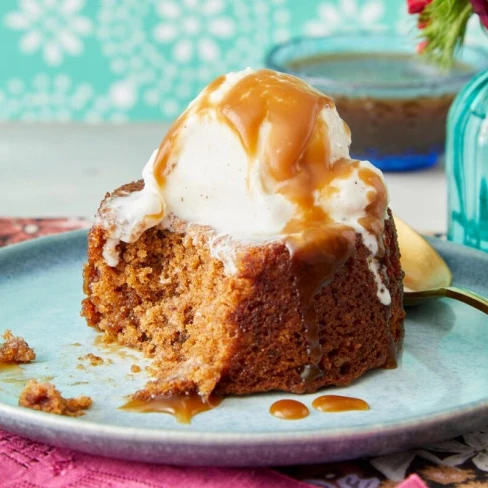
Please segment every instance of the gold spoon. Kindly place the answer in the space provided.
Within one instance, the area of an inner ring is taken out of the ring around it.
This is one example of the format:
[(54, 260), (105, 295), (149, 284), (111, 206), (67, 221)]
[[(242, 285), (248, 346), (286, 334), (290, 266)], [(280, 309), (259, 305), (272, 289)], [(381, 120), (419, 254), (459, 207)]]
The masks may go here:
[(401, 252), (401, 263), (404, 273), (404, 305), (415, 305), (428, 299), (440, 297), (449, 297), (463, 302), (478, 309), (488, 315), (488, 299), (468, 290), (452, 286), (452, 274), (447, 264), (428, 242), (413, 229), (395, 215), (394, 219), (398, 236), (399, 247)]

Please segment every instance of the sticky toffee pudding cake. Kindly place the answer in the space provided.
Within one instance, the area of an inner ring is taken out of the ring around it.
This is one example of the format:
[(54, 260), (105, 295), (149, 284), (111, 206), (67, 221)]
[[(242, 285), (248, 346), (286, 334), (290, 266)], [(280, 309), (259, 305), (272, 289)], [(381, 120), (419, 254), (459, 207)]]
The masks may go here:
[(396, 235), (382, 174), (368, 162), (349, 159), (350, 131), (339, 116), (331, 99), (294, 77), (267, 70), (247, 70), (218, 77), (196, 98), (176, 122), (144, 168), (143, 180), (123, 186), (104, 198), (89, 236), (88, 262), (84, 270), (83, 317), (110, 340), (141, 350), (154, 359), (156, 378), (134, 396), (143, 400), (159, 395), (193, 393), (207, 398), (212, 394), (244, 394), (274, 390), (305, 393), (330, 385), (347, 385), (372, 368), (393, 367), (403, 339), (402, 274)]

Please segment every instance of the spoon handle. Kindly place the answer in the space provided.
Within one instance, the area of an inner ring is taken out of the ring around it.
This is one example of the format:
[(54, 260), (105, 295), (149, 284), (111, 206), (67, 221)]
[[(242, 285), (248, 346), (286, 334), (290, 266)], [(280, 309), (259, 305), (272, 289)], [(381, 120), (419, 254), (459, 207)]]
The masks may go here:
[(448, 297), (465, 303), (487, 314), (488, 314), (488, 299), (483, 297), (472, 291), (456, 287), (445, 287), (441, 288), (428, 290), (404, 293), (407, 298), (413, 302), (426, 298), (438, 296), (439, 297)]
[(472, 291), (460, 288), (454, 287), (444, 287), (444, 296), (458, 300), (478, 309), (488, 315), (488, 299)]

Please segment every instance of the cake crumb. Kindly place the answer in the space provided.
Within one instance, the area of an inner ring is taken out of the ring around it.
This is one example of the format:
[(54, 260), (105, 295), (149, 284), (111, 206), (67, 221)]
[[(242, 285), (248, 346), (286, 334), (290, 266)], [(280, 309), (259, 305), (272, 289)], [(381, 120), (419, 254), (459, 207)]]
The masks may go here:
[(28, 363), (36, 359), (36, 355), (34, 351), (22, 337), (14, 336), (10, 330), (6, 330), (3, 335), (4, 343), (0, 347), (0, 362), (7, 363)]
[(20, 394), (19, 405), (23, 407), (63, 416), (77, 417), (85, 414), (82, 411), (88, 409), (92, 404), (92, 398), (85, 396), (80, 396), (76, 398), (71, 398), (65, 399), (52, 383), (39, 383), (35, 380), (30, 380)]
[(115, 338), (111, 335), (107, 333), (106, 333), (102, 335), (97, 335), (94, 341), (94, 345), (96, 346), (103, 347), (114, 345), (118, 346), (118, 344), (116, 344)]
[(139, 366), (135, 364), (134, 363), (131, 367), (131, 372), (134, 373), (139, 373), (141, 370), (140, 366)]
[(77, 359), (82, 360), (88, 360), (92, 366), (98, 366), (103, 364), (104, 362), (103, 358), (100, 357), (93, 354), (94, 353), (90, 353), (86, 355)]

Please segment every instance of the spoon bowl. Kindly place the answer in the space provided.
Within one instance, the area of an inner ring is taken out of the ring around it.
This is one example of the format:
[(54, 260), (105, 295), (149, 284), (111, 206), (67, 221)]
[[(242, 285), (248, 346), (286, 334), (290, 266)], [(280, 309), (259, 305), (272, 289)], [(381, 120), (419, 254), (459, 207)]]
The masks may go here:
[(476, 308), (488, 314), (488, 300), (472, 291), (452, 286), (453, 277), (449, 266), (427, 241), (405, 222), (395, 216), (394, 219), (398, 237), (398, 241), (401, 254), (401, 263), (404, 274), (404, 302), (405, 306), (416, 305), (430, 299), (445, 297), (456, 299)]

